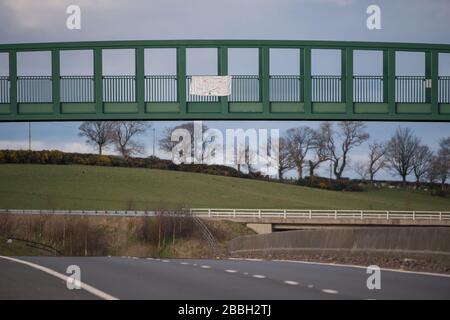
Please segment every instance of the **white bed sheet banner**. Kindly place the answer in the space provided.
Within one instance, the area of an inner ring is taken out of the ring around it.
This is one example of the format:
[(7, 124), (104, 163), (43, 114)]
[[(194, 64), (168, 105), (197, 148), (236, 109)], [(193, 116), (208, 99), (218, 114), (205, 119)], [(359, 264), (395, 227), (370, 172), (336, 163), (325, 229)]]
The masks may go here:
[(189, 94), (193, 95), (208, 96), (227, 96), (231, 95), (231, 76), (192, 76), (191, 79)]

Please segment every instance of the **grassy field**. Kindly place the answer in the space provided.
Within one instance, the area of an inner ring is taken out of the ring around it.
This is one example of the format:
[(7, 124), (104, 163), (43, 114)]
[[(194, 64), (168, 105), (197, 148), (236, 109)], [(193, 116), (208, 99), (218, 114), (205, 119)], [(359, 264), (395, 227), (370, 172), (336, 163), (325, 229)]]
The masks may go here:
[(270, 182), (193, 173), (147, 169), (67, 165), (42, 165), (0, 164), (0, 208), (48, 209), (115, 209), (119, 210), (152, 209), (175, 209), (183, 207), (274, 208), (323, 209), (380, 209), (403, 210), (450, 210), (450, 199), (430, 195), (424, 192), (392, 189), (371, 190), (364, 192), (346, 192), (330, 191)]

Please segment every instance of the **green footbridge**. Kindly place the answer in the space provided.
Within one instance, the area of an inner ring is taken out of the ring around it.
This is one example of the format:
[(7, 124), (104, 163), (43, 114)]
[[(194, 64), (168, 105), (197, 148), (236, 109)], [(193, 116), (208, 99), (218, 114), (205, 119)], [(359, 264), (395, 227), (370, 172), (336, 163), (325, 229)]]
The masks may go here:
[[(6, 44), (0, 45), (0, 53), (8, 53), (9, 65), (9, 75), (0, 77), (0, 121), (123, 120), (127, 119), (164, 120), (210, 119), (225, 120), (354, 120), (403, 121), (450, 121), (450, 76), (438, 76), (439, 53), (450, 53), (450, 45), (403, 43), (315, 41), (227, 40), (165, 40), (161, 41), (124, 41)], [(258, 48), (259, 73), (254, 75), (232, 75), (232, 95), (223, 97), (193, 96), (189, 94), (190, 77), (186, 73), (186, 48), (217, 48), (218, 75), (228, 75), (228, 48)], [(176, 48), (176, 75), (145, 75), (144, 51), (148, 48)], [(60, 71), (60, 53), (67, 50), (93, 50), (93, 76), (61, 76)], [(104, 75), (102, 69), (102, 53), (103, 49), (134, 49), (135, 73), (131, 75)], [(17, 76), (17, 54), (26, 51), (51, 51), (51, 75), (33, 76)], [(311, 53), (313, 49), (336, 49), (341, 51), (341, 75), (311, 75)], [(299, 50), (300, 70), (293, 70), (291, 75), (272, 75), (270, 69), (270, 48)], [(357, 50), (381, 51), (383, 58), (383, 75), (354, 75), (353, 68), (354, 52)], [(409, 76), (396, 75), (396, 52), (424, 52), (425, 60), (425, 75)]]

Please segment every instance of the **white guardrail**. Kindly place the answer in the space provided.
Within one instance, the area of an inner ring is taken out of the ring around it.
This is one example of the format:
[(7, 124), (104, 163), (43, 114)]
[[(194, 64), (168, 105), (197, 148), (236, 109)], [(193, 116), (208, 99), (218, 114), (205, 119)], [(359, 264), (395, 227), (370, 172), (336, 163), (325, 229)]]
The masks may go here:
[(77, 215), (100, 216), (145, 216), (168, 215), (180, 216), (189, 212), (190, 215), (207, 218), (279, 218), (288, 219), (292, 218), (315, 219), (377, 219), (432, 220), (450, 220), (450, 211), (408, 211), (376, 210), (324, 210), (294, 209), (235, 209), (213, 208), (193, 208), (182, 210), (180, 212), (160, 211), (148, 211), (104, 210), (38, 210), (16, 209), (0, 209), (0, 213), (35, 215)]
[(191, 214), (199, 217), (216, 218), (281, 218), (286, 219), (293, 218), (316, 219), (367, 219), (384, 219), (427, 220), (450, 220), (450, 211), (398, 211), (376, 210), (313, 210), (303, 209), (299, 210), (293, 209), (232, 209), (194, 208), (190, 210)]
[(0, 214), (5, 213), (13, 214), (34, 215), (75, 215), (98, 216), (155, 216), (158, 214), (154, 211), (132, 211), (110, 210), (63, 210), (27, 209), (0, 209)]

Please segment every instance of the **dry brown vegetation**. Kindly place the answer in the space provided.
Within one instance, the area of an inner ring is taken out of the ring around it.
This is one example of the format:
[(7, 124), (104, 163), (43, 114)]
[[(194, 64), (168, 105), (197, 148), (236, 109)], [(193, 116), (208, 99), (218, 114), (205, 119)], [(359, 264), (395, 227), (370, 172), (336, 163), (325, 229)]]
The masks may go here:
[[(154, 217), (132, 217), (45, 215), (22, 215), (0, 214), (0, 238), (5, 239), (13, 238), (15, 242), (20, 241), (30, 241), (52, 247), (62, 255), (71, 256), (97, 256), (116, 255), (137, 256), (198, 258), (211, 256), (215, 253), (210, 250), (195, 222), (191, 217), (161, 213)], [(207, 222), (208, 227), (218, 241), (220, 250), (225, 249), (225, 242), (238, 235), (249, 233), (248, 229), (242, 226), (236, 226), (232, 223), (224, 222)], [(5, 244), (0, 245), (0, 255)]]

